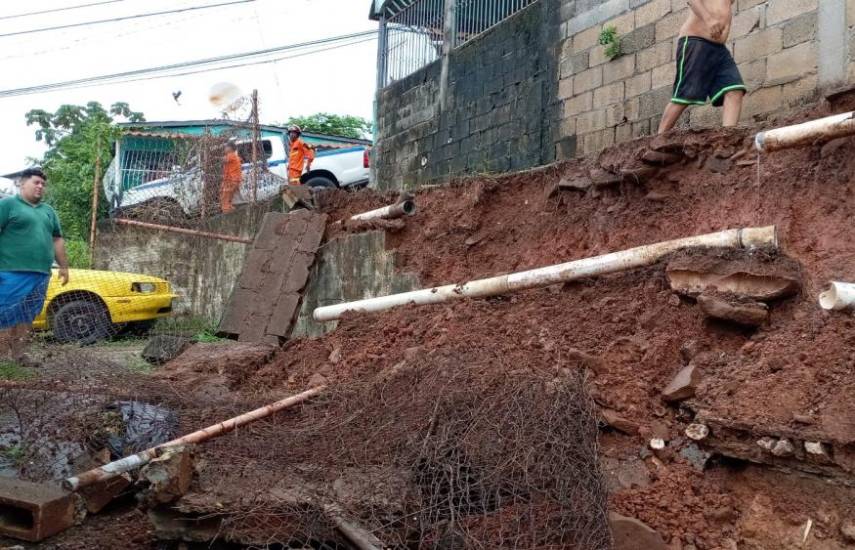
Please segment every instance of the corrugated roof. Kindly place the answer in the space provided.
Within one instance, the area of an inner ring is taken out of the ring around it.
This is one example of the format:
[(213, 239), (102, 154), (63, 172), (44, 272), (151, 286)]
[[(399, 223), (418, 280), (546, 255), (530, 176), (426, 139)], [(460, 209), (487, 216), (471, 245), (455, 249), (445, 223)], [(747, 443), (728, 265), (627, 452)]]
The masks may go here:
[[(193, 126), (196, 127), (229, 126), (244, 128), (249, 129), (250, 127), (246, 122), (220, 119), (209, 119), (205, 120), (173, 121), (156, 121), (120, 123), (116, 126), (132, 129), (159, 128), (169, 128)], [(354, 144), (371, 145), (372, 141), (368, 140), (308, 132), (304, 132), (304, 136), (328, 140)], [(271, 125), (258, 125), (261, 130), (276, 132), (287, 133), (287, 127)], [(140, 132), (151, 136), (150, 132)]]

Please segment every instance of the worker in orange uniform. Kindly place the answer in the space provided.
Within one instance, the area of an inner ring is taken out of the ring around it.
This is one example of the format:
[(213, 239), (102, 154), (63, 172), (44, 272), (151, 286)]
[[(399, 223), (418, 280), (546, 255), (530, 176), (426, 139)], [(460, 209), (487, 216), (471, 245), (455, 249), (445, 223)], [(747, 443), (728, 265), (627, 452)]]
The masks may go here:
[(301, 139), (302, 130), (299, 126), (291, 125), (288, 130), (290, 145), (288, 168), (288, 186), (282, 191), (283, 202), (290, 210), (300, 203), (311, 209), (311, 193), (296, 186), (301, 186), (300, 180), (304, 170), (309, 171), (315, 156), (314, 148)]
[(242, 178), (242, 162), (234, 143), (227, 142), (225, 148), (224, 166), (220, 196), (220, 203), (222, 212), (227, 213), (231, 212), (235, 209), (232, 204), (233, 198), (240, 186)]

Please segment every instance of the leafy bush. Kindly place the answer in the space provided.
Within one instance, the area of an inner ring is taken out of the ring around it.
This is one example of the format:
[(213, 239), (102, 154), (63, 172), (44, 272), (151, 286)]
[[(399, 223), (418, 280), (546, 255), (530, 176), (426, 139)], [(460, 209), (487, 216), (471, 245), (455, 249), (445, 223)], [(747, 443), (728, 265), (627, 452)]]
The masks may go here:
[(605, 52), (606, 57), (613, 60), (622, 54), (621, 41), (619, 37), (615, 26), (603, 27), (599, 36), (599, 44), (606, 47)]

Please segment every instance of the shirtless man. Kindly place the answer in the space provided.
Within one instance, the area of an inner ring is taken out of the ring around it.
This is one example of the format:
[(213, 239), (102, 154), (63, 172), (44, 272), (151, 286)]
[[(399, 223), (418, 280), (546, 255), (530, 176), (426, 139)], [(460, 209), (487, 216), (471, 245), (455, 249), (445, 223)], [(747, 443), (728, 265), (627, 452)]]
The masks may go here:
[(686, 0), (690, 10), (689, 17), (680, 30), (676, 58), (677, 70), (672, 98), (663, 114), (658, 131), (662, 133), (673, 128), (684, 110), (690, 105), (702, 105), (709, 101), (716, 107), (724, 107), (723, 126), (736, 126), (740, 117), (744, 95), (747, 91), (736, 64), (725, 45), (731, 29), (734, 0)]

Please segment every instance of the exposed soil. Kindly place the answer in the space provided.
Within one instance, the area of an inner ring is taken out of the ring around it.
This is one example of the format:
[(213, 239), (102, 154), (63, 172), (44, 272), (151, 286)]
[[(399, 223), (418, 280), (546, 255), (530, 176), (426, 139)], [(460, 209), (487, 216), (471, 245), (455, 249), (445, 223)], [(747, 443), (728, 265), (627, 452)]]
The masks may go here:
[[(855, 267), (855, 178), (855, 138), (767, 155), (758, 160), (750, 148), (752, 133), (740, 130), (677, 133), (666, 140), (648, 138), (606, 150), (598, 157), (502, 177), (463, 181), (417, 193), (418, 214), (385, 228), (400, 269), (418, 274), (425, 286), (456, 282), (563, 262), (656, 242), (731, 228), (776, 225), (781, 251), (684, 253), (647, 268), (489, 299), (401, 309), (374, 315), (349, 315), (327, 337), (292, 341), (271, 357), (267, 349), (223, 353), (230, 345), (197, 347), (163, 369), (145, 390), (182, 409), (182, 432), (206, 425), (232, 411), (327, 383), (334, 395), (199, 449), (205, 465), (193, 490), (203, 509), (224, 495), (204, 487), (228, 487), (234, 501), (266, 494), (283, 478), (273, 472), (290, 463), (314, 483), (335, 480), (344, 457), (362, 467), (370, 450), (387, 466), (384, 445), (400, 450), (397, 432), (382, 431), (397, 420), (387, 417), (381, 428), (346, 413), (355, 396), (341, 388), (363, 388), (411, 366), (465, 374), (467, 382), (535, 377), (547, 381), (582, 370), (595, 403), (626, 420), (625, 424), (601, 425), (600, 451), (617, 480), (609, 497), (609, 508), (657, 529), (672, 549), (695, 550), (815, 548), (825, 550), (851, 548), (840, 528), (855, 519), (855, 321), (849, 313), (820, 311), (816, 297), (830, 280), (851, 280)], [(706, 318), (692, 297), (673, 292), (665, 271), (669, 261), (714, 271), (721, 263), (755, 274), (764, 270), (799, 281), (797, 293), (769, 299), (768, 323), (754, 329)], [(392, 194), (324, 192), (321, 208), (330, 215), (327, 239), (360, 229), (335, 222), (394, 201)], [(468, 522), (469, 533), (488, 534), (480, 540), (503, 540), (503, 529), (521, 517), (515, 501)], [(679, 371), (691, 363), (701, 374), (693, 398), (668, 404), (660, 394)], [(713, 434), (698, 446), (712, 455), (704, 468), (685, 459), (687, 425), (707, 421)], [(380, 395), (390, 404), (423, 403), (419, 388), (388, 384)], [(774, 456), (755, 444), (762, 437), (792, 441), (796, 451)], [(641, 158), (651, 147), (678, 156), (651, 170)], [(311, 429), (318, 420), (340, 447), (335, 456)], [(529, 501), (530, 526), (555, 510)], [(827, 456), (806, 456), (803, 443), (822, 442)], [(788, 119), (795, 122), (827, 113), (827, 105)], [(547, 548), (519, 535), (516, 548)], [(96, 535), (78, 529), (63, 536), (82, 541)], [(152, 547), (145, 530), (131, 547)], [(650, 451), (650, 438), (663, 439), (665, 449)], [(346, 437), (332, 427), (349, 423), (354, 431)], [(561, 181), (581, 182), (581, 190), (557, 187)], [(432, 544), (452, 535), (436, 532)], [(843, 109), (850, 97), (833, 106)], [(412, 424), (414, 434), (426, 426)]]

